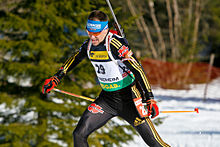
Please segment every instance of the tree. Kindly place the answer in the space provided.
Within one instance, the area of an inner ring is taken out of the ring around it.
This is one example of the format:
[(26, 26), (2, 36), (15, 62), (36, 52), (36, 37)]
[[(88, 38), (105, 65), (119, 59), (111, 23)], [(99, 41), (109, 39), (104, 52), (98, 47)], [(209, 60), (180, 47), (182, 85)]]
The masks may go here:
[[(127, 6), (122, 6), (130, 10), (131, 14), (127, 13), (127, 15), (131, 15), (135, 18), (133, 22), (129, 21), (131, 26), (126, 30), (128, 40), (135, 40), (130, 43), (133, 48), (143, 51), (143, 55), (161, 60), (186, 62), (200, 59), (199, 58), (198, 53), (205, 48), (205, 45), (200, 43), (203, 42), (203, 38), (202, 38), (205, 27), (202, 23), (208, 14), (210, 19), (213, 15), (207, 7), (207, 6), (211, 6), (211, 3), (218, 3), (216, 2), (207, 0), (203, 1), (199, 0), (194, 1), (192, 0), (188, 1), (166, 0), (167, 1), (161, 0), (156, 1), (150, 0), (141, 1), (123, 0), (123, 2), (121, 1), (121, 5), (127, 2)], [(123, 21), (124, 17), (123, 16), (118, 18)], [(143, 32), (147, 29), (146, 33)]]
[[(101, 1), (77, 0), (73, 1), (67, 0), (34, 0), (1, 0), (0, 3), (0, 66), (1, 70), (0, 75), (0, 105), (2, 109), (0, 112), (0, 144), (8, 146), (72, 146), (72, 132), (78, 121), (83, 111), (85, 110), (89, 103), (75, 98), (56, 93), (52, 93), (46, 96), (41, 93), (41, 88), (44, 80), (54, 74), (62, 64), (82, 43), (85, 39), (85, 36), (78, 36), (77, 31), (81, 29), (85, 29), (86, 20), (90, 11), (97, 8), (105, 11), (105, 2)], [(59, 87), (68, 91), (87, 96), (94, 97), (100, 90), (94, 79), (95, 75), (91, 65), (85, 60), (76, 69), (63, 79)], [(122, 128), (115, 121), (110, 121), (106, 126), (95, 133), (89, 139), (89, 144), (97, 146), (111, 146), (114, 144), (118, 146), (123, 142), (124, 143), (132, 139), (132, 135), (134, 134), (134, 130), (130, 127), (126, 125)], [(88, 81), (92, 83), (93, 87), (85, 89)]]
[(203, 29), (200, 31), (200, 35), (202, 39), (202, 43), (206, 46), (205, 47), (204, 51), (200, 54), (204, 56), (203, 59), (203, 61), (209, 62), (209, 58), (210, 54), (214, 53), (215, 55), (215, 60), (214, 65), (220, 67), (219, 61), (220, 59), (220, 52), (219, 48), (220, 44), (220, 35), (219, 31), (220, 27), (220, 10), (218, 9), (220, 5), (220, 2), (217, 0), (211, 1), (213, 0), (206, 0), (204, 3), (205, 7), (205, 11), (203, 16), (201, 18), (201, 24)]

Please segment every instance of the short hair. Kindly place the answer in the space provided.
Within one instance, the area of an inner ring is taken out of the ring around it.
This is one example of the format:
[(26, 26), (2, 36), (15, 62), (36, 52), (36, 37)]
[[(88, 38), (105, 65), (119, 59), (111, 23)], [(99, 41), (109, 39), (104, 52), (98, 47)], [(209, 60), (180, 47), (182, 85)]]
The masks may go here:
[(108, 21), (108, 17), (107, 14), (106, 14), (103, 12), (99, 10), (93, 10), (88, 17), (89, 20), (93, 20), (97, 19), (101, 21)]

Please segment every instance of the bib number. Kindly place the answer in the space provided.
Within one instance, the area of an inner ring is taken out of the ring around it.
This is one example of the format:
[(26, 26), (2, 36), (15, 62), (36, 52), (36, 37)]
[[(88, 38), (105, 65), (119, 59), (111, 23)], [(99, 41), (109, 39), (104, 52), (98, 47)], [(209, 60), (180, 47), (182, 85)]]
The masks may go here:
[(105, 74), (105, 69), (103, 65), (99, 64), (100, 65), (96, 64), (95, 63), (95, 67), (97, 67), (97, 73), (101, 74)]

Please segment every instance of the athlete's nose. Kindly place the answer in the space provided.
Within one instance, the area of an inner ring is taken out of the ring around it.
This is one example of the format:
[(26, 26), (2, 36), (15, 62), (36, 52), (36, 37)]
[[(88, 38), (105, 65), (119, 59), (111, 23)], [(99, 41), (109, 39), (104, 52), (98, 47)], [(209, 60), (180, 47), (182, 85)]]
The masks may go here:
[(95, 38), (95, 36), (94, 35), (90, 35), (91, 38)]
[(89, 36), (91, 39), (95, 39), (97, 37), (93, 35), (89, 35)]

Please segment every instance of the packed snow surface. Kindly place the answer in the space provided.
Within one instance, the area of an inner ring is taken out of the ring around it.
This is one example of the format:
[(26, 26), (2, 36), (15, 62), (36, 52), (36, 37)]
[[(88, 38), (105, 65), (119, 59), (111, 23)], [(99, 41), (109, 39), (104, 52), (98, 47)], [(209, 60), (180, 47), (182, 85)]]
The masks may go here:
[[(208, 84), (208, 89), (206, 97), (206, 101), (203, 100), (204, 94), (205, 84), (190, 85), (190, 90), (174, 90), (157, 88), (153, 88), (154, 95), (156, 100), (158, 101), (158, 105), (161, 111), (171, 110), (174, 111), (179, 110), (190, 111), (199, 108), (199, 113), (168, 113), (170, 114), (160, 113), (159, 117), (164, 119), (163, 123), (155, 127), (161, 137), (165, 142), (173, 147), (220, 147), (220, 78), (217, 79)], [(128, 143), (130, 144), (123, 144), (122, 147), (145, 147), (147, 146), (141, 138), (140, 136), (135, 136), (135, 140)], [(18, 108), (6, 109), (4, 102), (0, 106), (0, 112), (11, 113), (18, 110)], [(22, 118), (27, 119), (34, 117), (34, 113), (29, 113)], [(61, 142), (58, 142), (55, 138), (54, 142), (58, 143), (62, 146), (68, 146)], [(117, 117), (112, 120), (122, 123), (126, 123), (125, 121), (121, 122)], [(53, 100), (57, 102), (62, 103), (58, 98)], [(57, 137), (52, 135), (51, 141), (53, 141), (52, 139)], [(23, 104), (22, 100), (19, 105)], [(2, 121), (1, 117), (0, 121)]]
[[(161, 111), (172, 110), (194, 110), (195, 108), (199, 108), (199, 113), (175, 113), (169, 114), (161, 113), (158, 117), (165, 118), (162, 124), (158, 126), (155, 126), (162, 139), (167, 143), (173, 147), (220, 147), (220, 78), (217, 79), (208, 84), (208, 89), (206, 97), (206, 101), (203, 101), (204, 95), (205, 84), (191, 85), (190, 90), (174, 90), (157, 88), (153, 88), (154, 95), (156, 100), (159, 101), (158, 104)], [(126, 147), (145, 147), (146, 145), (140, 136), (136, 136), (134, 141), (128, 144), (122, 146)]]

